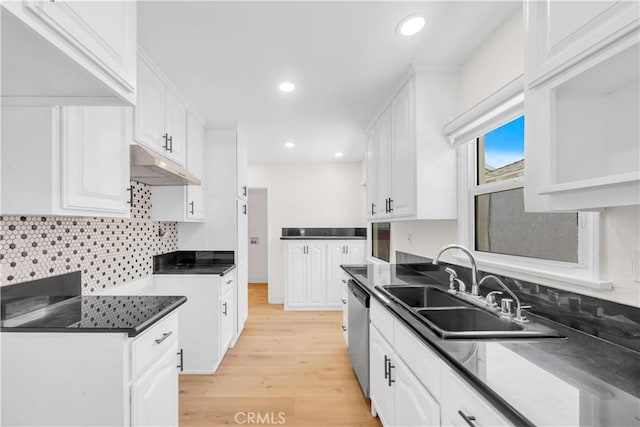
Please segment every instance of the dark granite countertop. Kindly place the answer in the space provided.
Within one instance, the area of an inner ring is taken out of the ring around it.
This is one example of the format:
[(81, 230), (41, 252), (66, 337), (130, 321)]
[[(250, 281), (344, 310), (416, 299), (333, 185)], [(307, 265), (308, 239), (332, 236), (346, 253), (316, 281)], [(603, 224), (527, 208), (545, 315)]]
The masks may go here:
[(236, 268), (233, 251), (178, 251), (156, 256), (153, 257), (153, 274), (174, 275), (187, 275), (191, 274), (202, 275), (218, 275), (223, 276), (229, 272)]
[(366, 240), (366, 228), (358, 227), (338, 227), (334, 228), (326, 227), (291, 227), (289, 228), (282, 228), (281, 240)]
[(126, 333), (131, 337), (135, 337), (187, 301), (187, 297), (181, 296), (83, 296), (79, 295), (2, 321), (0, 331), (5, 332), (81, 332)]
[(640, 353), (635, 351), (530, 313), (534, 320), (555, 329), (568, 338), (564, 339), (453, 340), (442, 339), (426, 326), (411, 312), (388, 298), (377, 286), (385, 285), (426, 284), (447, 288), (440, 271), (434, 272), (431, 265), (373, 265), (343, 266), (344, 270), (364, 289), (386, 307), (399, 320), (410, 329), (428, 346), (441, 355), (442, 359), (468, 381), (481, 394), (516, 425), (594, 425), (623, 426), (640, 425)]

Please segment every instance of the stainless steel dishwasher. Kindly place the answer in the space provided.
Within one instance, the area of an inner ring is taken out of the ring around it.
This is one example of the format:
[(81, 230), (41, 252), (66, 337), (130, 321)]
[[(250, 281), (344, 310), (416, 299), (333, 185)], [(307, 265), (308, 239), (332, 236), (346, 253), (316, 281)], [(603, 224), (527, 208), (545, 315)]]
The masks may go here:
[(370, 295), (365, 291), (353, 280), (349, 280), (347, 284), (348, 290), (348, 344), (349, 358), (359, 382), (365, 396), (369, 398), (369, 309)]

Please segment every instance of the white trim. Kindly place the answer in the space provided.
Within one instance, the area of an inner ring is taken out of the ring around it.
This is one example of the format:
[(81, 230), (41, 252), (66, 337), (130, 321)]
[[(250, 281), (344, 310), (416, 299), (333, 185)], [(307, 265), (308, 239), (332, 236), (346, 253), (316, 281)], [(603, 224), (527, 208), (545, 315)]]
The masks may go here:
[(501, 123), (505, 123), (521, 115), (524, 108), (524, 78), (522, 74), (502, 88), (459, 116), (444, 127), (444, 133), (449, 139), (452, 146), (457, 146), (461, 144), (469, 142), (474, 138), (496, 127)]

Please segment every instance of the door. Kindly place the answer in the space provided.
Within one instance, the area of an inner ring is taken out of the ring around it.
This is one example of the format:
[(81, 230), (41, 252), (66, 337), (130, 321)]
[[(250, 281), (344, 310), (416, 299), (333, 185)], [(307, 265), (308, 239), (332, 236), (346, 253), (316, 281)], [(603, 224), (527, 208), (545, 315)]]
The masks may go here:
[(204, 165), (205, 147), (205, 130), (195, 118), (188, 114), (187, 117), (187, 140), (188, 144), (187, 157), (187, 169), (202, 181), (203, 185), (190, 185), (186, 186), (186, 191), (187, 197), (186, 204), (187, 211), (186, 218), (193, 221), (204, 220), (205, 213), (204, 198), (205, 169)]
[(401, 361), (399, 357), (394, 356), (392, 362), (394, 367), (391, 372), (393, 382), (394, 394), (394, 425), (403, 426), (415, 426), (419, 427), (428, 426), (440, 426), (440, 408), (438, 403), (412, 373), (406, 365)]
[(136, 77), (136, 54), (137, 50), (136, 33), (136, 2), (121, 1), (105, 2), (40, 0), (36, 1), (25, 2), (25, 7), (63, 39), (84, 55), (91, 66), (97, 66), (101, 72), (111, 77), (118, 86), (130, 93), (135, 93)]
[(220, 298), (220, 358), (222, 358), (224, 354), (229, 347), (234, 335), (235, 314), (233, 296), (233, 289), (231, 288)]
[(177, 343), (152, 367), (131, 385), (131, 425), (152, 427), (159, 426), (178, 426), (178, 361), (177, 357), (178, 349)]
[(237, 293), (238, 297), (237, 306), (237, 331), (238, 335), (242, 331), (245, 322), (248, 316), (248, 228), (248, 207), (247, 202), (237, 201), (238, 205), (237, 226), (237, 278)]
[(370, 372), (370, 378), (369, 391), (371, 400), (375, 407), (383, 425), (394, 425), (393, 422), (394, 403), (392, 383), (389, 382), (388, 374), (390, 359), (393, 351), (386, 341), (374, 326), (371, 323), (369, 327), (370, 337), (370, 350), (369, 348), (370, 360), (369, 368)]
[(347, 246), (344, 241), (334, 241), (327, 245), (328, 249), (327, 278), (327, 297), (326, 302), (328, 306), (339, 308), (343, 305), (341, 301), (342, 297), (342, 292), (344, 285), (342, 281), (345, 277), (345, 273), (339, 266), (348, 262), (346, 261), (347, 255)]
[(150, 148), (159, 153), (164, 155), (166, 142), (164, 138), (165, 132), (164, 118), (165, 114), (165, 88), (164, 84), (154, 71), (144, 61), (138, 60), (138, 69), (137, 102), (134, 113), (135, 119), (135, 139), (140, 143)]
[(367, 218), (371, 219), (375, 219), (380, 206), (378, 206), (377, 192), (378, 166), (378, 143), (377, 138), (376, 125), (374, 125), (367, 135), (366, 142), (366, 172), (367, 180), (366, 184), (367, 196)]
[(392, 161), (391, 108), (387, 108), (377, 121), (378, 159), (377, 166), (378, 170), (377, 181), (377, 188), (376, 219), (383, 219), (391, 217), (391, 213), (389, 210), (389, 200), (392, 199), (392, 172), (391, 174)]
[(61, 192), (63, 209), (75, 209), (111, 213), (115, 216), (129, 217), (129, 194), (127, 190), (130, 186), (129, 177), (129, 147), (132, 136), (130, 131), (131, 123), (130, 109), (123, 107), (63, 107), (61, 111), (61, 161), (62, 179)]
[(183, 166), (185, 165), (186, 157), (186, 109), (173, 93), (167, 90), (165, 96), (165, 131), (169, 136), (170, 140), (165, 152), (166, 157)]
[(302, 307), (306, 306), (307, 296), (306, 260), (306, 244), (295, 242), (285, 242), (286, 252), (285, 304), (290, 307)]
[(394, 99), (391, 106), (392, 128), (392, 163), (391, 167), (392, 173), (392, 201), (391, 205), (393, 218), (415, 216), (416, 167), (415, 152), (415, 134), (414, 99), (414, 80), (412, 79), (404, 86)]
[(326, 306), (326, 244), (321, 242), (317, 243), (309, 240), (306, 244), (307, 249), (306, 260), (306, 271), (305, 273), (307, 285), (307, 306), (311, 307), (316, 306)]
[(248, 156), (246, 143), (243, 139), (241, 134), (238, 130), (236, 133), (236, 175), (237, 197), (243, 200), (247, 200), (248, 194), (248, 175), (247, 168)]

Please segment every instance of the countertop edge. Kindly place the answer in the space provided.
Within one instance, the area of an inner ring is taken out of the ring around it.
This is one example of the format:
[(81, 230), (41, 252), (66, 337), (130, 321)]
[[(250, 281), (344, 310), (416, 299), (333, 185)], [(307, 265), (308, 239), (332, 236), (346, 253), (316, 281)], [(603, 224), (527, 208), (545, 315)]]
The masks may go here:
[(435, 345), (398, 312), (394, 308), (384, 296), (380, 294), (376, 287), (372, 289), (363, 284), (350, 272), (345, 268), (342, 269), (359, 285), (359, 287), (372, 296), (380, 303), (398, 320), (399, 320), (423, 343), (442, 358), (445, 363), (461, 376), (479, 393), (487, 400), (504, 416), (515, 425), (522, 426), (536, 426), (532, 422), (497, 394), (474, 375), (462, 366), (454, 359), (445, 352)]
[[(195, 271), (190, 271), (185, 268), (184, 273), (179, 273), (175, 271), (156, 271), (152, 272), (152, 275), (162, 275), (185, 276), (190, 276), (188, 275), (200, 276), (204, 275), (219, 276), (221, 277), (232, 271), (237, 268), (236, 264), (230, 264), (227, 268), (220, 273), (215, 273), (201, 272), (199, 273)], [(194, 270), (198, 270), (195, 267)]]
[(281, 236), (279, 240), (365, 240), (368, 238), (361, 236), (325, 236), (327, 237), (319, 236)]

